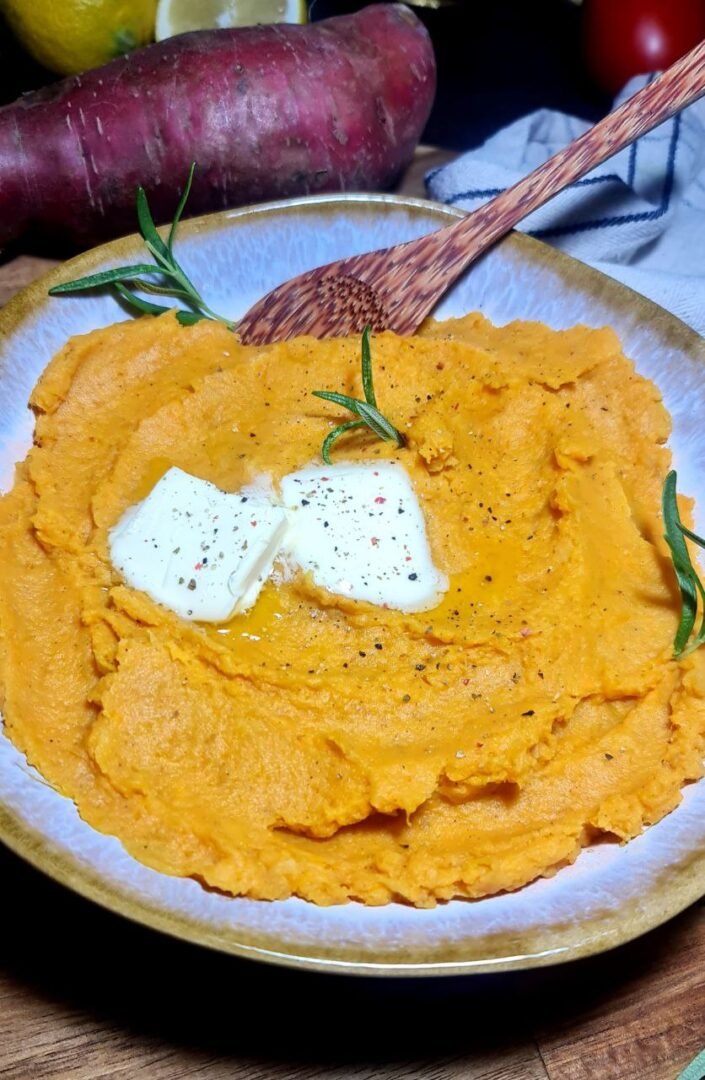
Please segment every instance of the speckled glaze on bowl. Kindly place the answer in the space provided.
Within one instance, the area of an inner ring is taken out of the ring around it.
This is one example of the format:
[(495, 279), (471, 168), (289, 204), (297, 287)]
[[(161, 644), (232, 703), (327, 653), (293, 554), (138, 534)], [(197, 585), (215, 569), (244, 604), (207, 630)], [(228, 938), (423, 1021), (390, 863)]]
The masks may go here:
[[(602, 843), (584, 851), (574, 865), (513, 893), (472, 902), (454, 901), (431, 910), (416, 910), (396, 904), (374, 909), (355, 904), (323, 908), (295, 899), (270, 903), (230, 898), (203, 890), (196, 882), (158, 874), (128, 856), (117, 839), (98, 833), (80, 819), (73, 804), (48, 787), (4, 735), (0, 735), (0, 837), (10, 848), (59, 881), (116, 912), (180, 938), (253, 959), (318, 970), (381, 975), (437, 975), (497, 971), (545, 965), (596, 953), (631, 939), (671, 917), (705, 893), (705, 781), (688, 787), (679, 808), (626, 846)], [(485, 256), (450, 292), (436, 314), (442, 318), (479, 309), (495, 322), (534, 317), (560, 329), (579, 323), (614, 326), (639, 370), (658, 383), (674, 421), (673, 446), (682, 489), (705, 505), (705, 440), (698, 419), (705, 410), (705, 342), (670, 314), (591, 269), (524, 236), (512, 235)], [(461, 216), (460, 212), (420, 200), (396, 196), (350, 196), (284, 201), (184, 222), (178, 246), (182, 262), (214, 308), (237, 319), (262, 294), (296, 273), (340, 257), (411, 239)], [(33, 284), (0, 312), (0, 490), (11, 486), (13, 467), (31, 443), (32, 420), (25, 403), (47, 361), (69, 336), (130, 317), (110, 295), (49, 299), (47, 287), (62, 280), (136, 259), (142, 249), (139, 237), (128, 237), (79, 256)]]

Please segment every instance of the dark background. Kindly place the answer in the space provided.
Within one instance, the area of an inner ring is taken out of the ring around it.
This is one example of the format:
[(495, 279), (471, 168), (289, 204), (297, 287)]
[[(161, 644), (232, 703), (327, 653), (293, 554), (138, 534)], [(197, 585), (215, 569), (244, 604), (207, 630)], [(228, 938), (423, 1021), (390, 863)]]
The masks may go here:
[[(610, 103), (591, 83), (585, 72), (580, 51), (580, 8), (568, 0), (460, 0), (437, 10), (415, 8), (432, 35), (438, 63), (438, 97), (422, 141), (450, 149), (468, 149), (481, 143), (488, 135), (517, 117), (546, 106), (595, 120), (606, 112)], [(57, 78), (29, 59), (4, 26), (0, 23), (0, 103), (8, 103), (24, 92)], [(312, 20), (356, 10), (367, 5), (359, 0), (309, 0)]]
[[(438, 95), (423, 141), (449, 149), (466, 150), (483, 142), (487, 136), (518, 117), (542, 107), (550, 107), (596, 121), (612, 104), (591, 83), (584, 69), (580, 45), (581, 9), (569, 0), (461, 0), (437, 10), (414, 8), (432, 34), (438, 67)], [(310, 11), (313, 19), (360, 9), (368, 5), (352, 0), (312, 0)]]

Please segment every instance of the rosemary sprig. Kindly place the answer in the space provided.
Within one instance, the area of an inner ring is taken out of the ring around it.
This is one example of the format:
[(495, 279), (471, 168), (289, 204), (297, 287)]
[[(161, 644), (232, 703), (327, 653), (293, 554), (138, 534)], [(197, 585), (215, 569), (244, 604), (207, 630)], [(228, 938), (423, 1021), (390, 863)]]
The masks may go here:
[[(705, 548), (705, 540), (682, 524), (678, 507), (676, 490), (677, 474), (672, 470), (668, 474), (664, 483), (662, 498), (662, 511), (665, 530), (665, 539), (670, 551), (674, 569), (681, 594), (681, 615), (674, 641), (674, 658), (681, 658), (692, 652), (705, 642), (705, 589), (692, 562), (685, 538), (689, 539), (701, 548)], [(698, 597), (702, 603), (701, 625), (693, 637), (698, 610)]]
[(313, 395), (342, 406), (360, 418), (342, 424), (333, 429), (325, 438), (322, 445), (322, 459), (327, 464), (331, 464), (330, 451), (339, 437), (350, 430), (367, 426), (381, 439), (395, 442), (398, 447), (405, 446), (405, 437), (378, 411), (373, 381), (370, 341), (371, 326), (367, 325), (363, 331), (361, 347), (361, 361), (362, 383), (365, 400), (361, 401), (344, 394), (331, 391), (312, 391)]
[[(104, 271), (55, 286), (49, 290), (51, 296), (112, 286), (121, 298), (141, 313), (159, 315), (169, 311), (169, 307), (150, 302), (137, 295), (131, 286), (139, 283), (140, 290), (176, 298), (187, 304), (190, 310), (177, 310), (176, 318), (183, 325), (191, 325), (205, 318), (222, 322), (231, 330), (235, 324), (211, 310), (176, 259), (173, 249), (178, 226), (191, 189), (196, 163), (193, 162), (170, 229), (167, 241), (163, 240), (156, 228), (144, 188), (138, 187), (136, 199), (137, 215), (140, 232), (147, 248), (154, 259), (154, 263), (140, 263)], [(150, 279), (155, 273), (161, 278), (156, 282)]]

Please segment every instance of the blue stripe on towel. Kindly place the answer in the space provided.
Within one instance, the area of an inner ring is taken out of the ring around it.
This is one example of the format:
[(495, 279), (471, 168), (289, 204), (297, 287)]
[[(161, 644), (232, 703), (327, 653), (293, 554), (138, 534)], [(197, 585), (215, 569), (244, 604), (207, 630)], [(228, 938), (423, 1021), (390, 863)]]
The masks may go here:
[(633, 142), (630, 148), (627, 182), (628, 186), (632, 188), (636, 170), (636, 160), (638, 140)]
[(669, 148), (661, 201), (659, 207), (653, 210), (609, 217), (567, 225), (549, 227), (530, 231), (535, 238), (546, 239), (597, 229), (650, 220), (657, 220), (669, 210), (675, 175), (675, 162), (680, 130), (681, 119), (680, 114), (673, 118), (673, 130)]
[[(660, 205), (652, 210), (620, 215), (608, 216), (593, 220), (553, 226), (531, 230), (529, 234), (542, 239), (549, 239), (587, 231), (643, 221), (657, 220), (669, 211), (675, 176), (675, 162), (681, 130), (681, 117), (678, 113), (672, 120), (672, 130), (670, 136), (664, 135), (661, 139), (670, 138)], [(500, 195), (506, 188), (477, 188), (455, 193), (444, 200), (448, 204), (452, 205), (464, 200), (488, 199)], [(611, 182), (622, 184), (622, 178), (616, 174), (607, 174), (600, 176), (589, 176), (575, 182), (571, 187), (575, 188)], [(628, 166), (627, 182), (630, 187), (635, 179), (638, 141), (631, 148)], [(446, 166), (442, 166), (428, 173), (426, 179), (431, 180)], [(702, 181), (696, 181), (697, 185), (702, 187)]]
[[(630, 154), (628, 168), (628, 175), (627, 182), (629, 187), (633, 187), (636, 171), (636, 162), (639, 143), (639, 139), (630, 146)], [(646, 86), (650, 86), (657, 74), (652, 72), (649, 76), (645, 85)]]
[(489, 188), (487, 189), (476, 189), (458, 193), (453, 195), (445, 201), (449, 204), (453, 204), (461, 199), (490, 198), (502, 194), (505, 188)]
[(606, 175), (594, 177), (586, 177), (575, 182), (571, 187), (582, 187), (604, 182), (617, 182), (621, 184), (624, 182), (618, 174), (606, 174)]
[[(472, 189), (467, 191), (456, 193), (444, 201), (448, 204), (452, 204), (464, 199), (490, 198), (501, 194), (507, 189), (503, 188), (489, 188), (485, 189)], [(603, 176), (587, 177), (575, 182), (571, 187), (577, 187), (588, 186), (606, 182), (615, 182), (622, 184), (622, 178), (616, 174), (608, 174)], [(435, 171), (427, 176), (427, 180), (431, 180), (436, 173)]]

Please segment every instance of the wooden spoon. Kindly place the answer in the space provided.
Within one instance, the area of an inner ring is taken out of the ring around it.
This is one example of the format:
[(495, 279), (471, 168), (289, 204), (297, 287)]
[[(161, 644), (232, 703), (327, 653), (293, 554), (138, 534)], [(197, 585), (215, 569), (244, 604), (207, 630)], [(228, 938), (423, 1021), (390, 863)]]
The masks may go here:
[(576, 180), (644, 134), (705, 94), (705, 40), (600, 122), (511, 187), (463, 219), (432, 234), (399, 245), (333, 262), (290, 279), (259, 300), (240, 321), (238, 331), (242, 342), (257, 344), (287, 339), (302, 334), (325, 337), (360, 333), (368, 323), (376, 330), (391, 329), (400, 334), (412, 334), (450, 286), (468, 265), (517, 223)]

